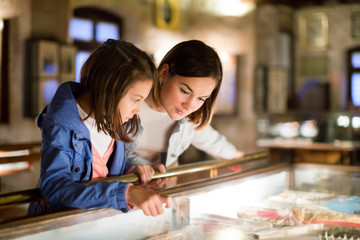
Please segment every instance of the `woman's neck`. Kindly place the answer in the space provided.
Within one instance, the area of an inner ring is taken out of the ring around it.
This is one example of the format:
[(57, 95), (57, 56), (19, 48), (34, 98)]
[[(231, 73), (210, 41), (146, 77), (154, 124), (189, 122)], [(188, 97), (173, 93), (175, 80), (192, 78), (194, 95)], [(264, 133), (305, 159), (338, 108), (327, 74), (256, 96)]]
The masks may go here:
[(162, 106), (160, 107), (156, 107), (154, 103), (154, 101), (150, 96), (146, 98), (145, 101), (145, 102), (149, 108), (158, 112), (165, 112), (165, 110)]

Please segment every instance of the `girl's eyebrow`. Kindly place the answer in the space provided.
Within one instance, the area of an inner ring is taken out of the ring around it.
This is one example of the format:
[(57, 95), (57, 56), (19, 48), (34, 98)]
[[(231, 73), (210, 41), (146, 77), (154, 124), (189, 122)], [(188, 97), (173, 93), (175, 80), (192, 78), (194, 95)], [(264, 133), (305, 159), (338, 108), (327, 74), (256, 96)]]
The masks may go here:
[[(190, 86), (185, 83), (180, 83), (183, 85), (192, 93), (193, 93), (193, 91)], [(201, 96), (201, 98), (207, 98), (211, 95), (206, 95), (208, 96)]]

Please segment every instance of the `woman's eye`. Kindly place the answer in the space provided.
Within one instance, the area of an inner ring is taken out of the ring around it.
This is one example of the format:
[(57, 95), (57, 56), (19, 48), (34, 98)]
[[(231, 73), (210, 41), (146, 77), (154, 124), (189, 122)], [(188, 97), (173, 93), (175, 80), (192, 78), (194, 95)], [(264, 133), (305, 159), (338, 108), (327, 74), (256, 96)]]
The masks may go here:
[(199, 100), (205, 102), (206, 100), (206, 98), (199, 98)]
[(182, 92), (186, 94), (190, 94), (188, 92), (182, 89), (181, 90)]

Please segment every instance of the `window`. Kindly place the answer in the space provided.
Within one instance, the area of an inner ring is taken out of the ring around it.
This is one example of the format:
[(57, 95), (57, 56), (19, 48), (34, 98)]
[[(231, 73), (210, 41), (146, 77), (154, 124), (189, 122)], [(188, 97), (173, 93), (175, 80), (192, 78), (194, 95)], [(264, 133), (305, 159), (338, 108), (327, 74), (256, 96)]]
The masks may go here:
[(78, 8), (74, 10), (74, 18), (70, 21), (69, 28), (69, 34), (74, 40), (74, 44), (78, 50), (76, 56), (75, 70), (76, 72), (76, 81), (79, 82), (80, 80), (80, 71), (83, 64), (89, 56), (92, 50), (101, 45), (105, 41), (110, 38), (118, 40), (121, 36), (121, 32), (122, 20), (117, 16), (105, 11), (94, 8), (86, 7), (82, 8)]
[(9, 63), (8, 65), (9, 59), (9, 20), (0, 20), (0, 47), (1, 45), (0, 52), (0, 73), (1, 71), (0, 80), (0, 123), (8, 123), (9, 121), (9, 67)]
[(358, 107), (360, 107), (360, 54), (360, 47), (355, 48), (351, 49), (348, 52), (348, 100), (351, 106)]

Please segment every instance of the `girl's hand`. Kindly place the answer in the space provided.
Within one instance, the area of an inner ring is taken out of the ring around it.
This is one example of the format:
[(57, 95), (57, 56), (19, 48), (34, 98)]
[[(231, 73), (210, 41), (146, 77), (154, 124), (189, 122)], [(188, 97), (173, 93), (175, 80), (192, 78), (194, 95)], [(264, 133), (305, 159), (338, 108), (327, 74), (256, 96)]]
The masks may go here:
[[(147, 184), (147, 188), (152, 190), (164, 188), (165, 186), (165, 181), (162, 180), (164, 179), (156, 179)], [(166, 171), (165, 166), (162, 164), (153, 165), (154, 169), (156, 169), (161, 173), (165, 173)]]
[(154, 170), (151, 166), (147, 165), (137, 165), (134, 171), (133, 172), (137, 173), (139, 175), (140, 179), (140, 185), (145, 185), (149, 182), (150, 182), (153, 176), (155, 171)]
[(172, 206), (172, 201), (171, 197), (159, 194), (151, 191), (139, 186), (130, 186), (127, 193), (127, 199), (128, 203), (133, 205), (139, 208), (143, 211), (146, 216), (156, 216), (164, 213), (163, 203), (164, 204), (165, 202), (165, 207), (167, 208), (171, 208)]

